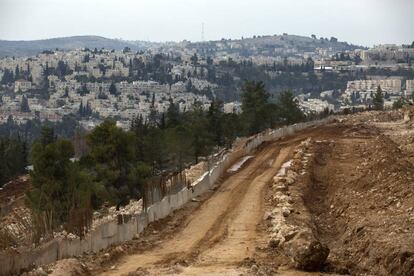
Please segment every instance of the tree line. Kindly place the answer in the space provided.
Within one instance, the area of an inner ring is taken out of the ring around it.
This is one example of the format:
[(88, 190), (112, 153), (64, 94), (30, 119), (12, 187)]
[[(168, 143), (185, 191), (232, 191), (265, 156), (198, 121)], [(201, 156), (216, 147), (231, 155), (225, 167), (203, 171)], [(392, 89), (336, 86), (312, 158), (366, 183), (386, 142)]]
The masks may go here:
[(17, 176), (25, 173), (25, 169), (28, 165), (28, 163), (30, 148), (34, 141), (40, 138), (42, 134), (42, 128), (46, 127), (53, 128), (57, 136), (69, 138), (75, 137), (75, 138), (83, 132), (74, 116), (64, 116), (61, 122), (40, 121), (39, 119), (28, 120), (25, 124), (19, 124), (15, 122), (12, 116), (9, 116), (8, 120), (4, 123), (0, 125), (0, 187)]

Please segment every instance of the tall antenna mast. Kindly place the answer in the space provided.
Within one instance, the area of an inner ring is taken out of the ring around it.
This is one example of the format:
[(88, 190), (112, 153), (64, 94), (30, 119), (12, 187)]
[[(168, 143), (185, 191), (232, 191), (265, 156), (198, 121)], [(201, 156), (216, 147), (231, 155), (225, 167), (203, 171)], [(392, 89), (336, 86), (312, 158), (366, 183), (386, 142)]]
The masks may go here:
[(202, 26), (201, 37), (202, 42), (206, 41), (205, 40), (204, 33), (204, 22), (202, 22)]

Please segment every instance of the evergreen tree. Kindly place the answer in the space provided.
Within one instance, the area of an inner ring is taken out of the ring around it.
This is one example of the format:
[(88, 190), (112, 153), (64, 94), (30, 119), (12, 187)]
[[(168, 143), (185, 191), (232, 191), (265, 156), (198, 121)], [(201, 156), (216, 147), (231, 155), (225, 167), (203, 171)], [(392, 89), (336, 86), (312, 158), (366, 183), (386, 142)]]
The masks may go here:
[(191, 79), (189, 79), (186, 85), (186, 91), (188, 92), (192, 92), (193, 91), (193, 87)]
[(90, 61), (90, 57), (89, 54), (86, 54), (83, 59), (83, 63), (88, 63)]
[(166, 128), (166, 124), (165, 113), (162, 113), (161, 116), (159, 127), (161, 130), (167, 129)]
[(16, 65), (15, 72), (14, 76), (15, 74), (15, 79), (17, 79), (21, 78), (20, 74), (20, 70), (18, 65)]
[(197, 66), (198, 62), (198, 57), (196, 53), (194, 53), (194, 55), (190, 58), (191, 62), (194, 66)]
[(27, 206), (32, 210), (32, 219), (34, 226), (35, 237), (38, 241), (42, 235), (48, 237), (53, 236), (53, 231), (62, 225), (69, 231), (73, 232), (83, 237), (91, 224), (92, 218), (92, 213), (90, 204), (93, 186), (90, 176), (78, 166), (79, 164), (70, 161), (74, 154), (73, 144), (69, 141), (60, 139), (55, 142), (45, 144), (39, 141), (33, 145), (31, 153), (31, 159), (34, 169), (30, 174), (32, 185), (32, 189), (27, 192), (26, 200)]
[(115, 122), (107, 120), (98, 126), (87, 136), (87, 140), (90, 151), (89, 155), (85, 157), (85, 161), (88, 161), (88, 165), (96, 177), (95, 181), (102, 184), (105, 188), (102, 192), (100, 199), (96, 204), (102, 203), (102, 199), (106, 198), (112, 202), (117, 204), (117, 207), (128, 203), (129, 199), (138, 196), (144, 179), (149, 175), (150, 171), (148, 167), (143, 164), (138, 164), (137, 161), (135, 146), (135, 137), (133, 132), (126, 132), (116, 126)]
[(405, 98), (402, 97), (400, 98), (396, 101), (393, 104), (393, 109), (399, 109), (403, 107), (405, 105), (409, 103)]
[(85, 112), (86, 112), (86, 116), (91, 116), (92, 114), (92, 109), (89, 101), (88, 100), (87, 104)]
[(82, 117), (84, 116), (84, 108), (82, 100), (81, 102), (78, 110), (78, 114)]
[(241, 97), (242, 99), (242, 114), (246, 127), (246, 133), (249, 135), (257, 133), (263, 130), (267, 127), (266, 118), (268, 100), (269, 96), (265, 89), (263, 82), (250, 81), (246, 81), (246, 82), (243, 88)]
[(80, 95), (81, 96), (86, 96), (84, 95), (89, 94), (90, 91), (88, 90), (86, 85), (85, 83), (79, 88), (78, 92)]
[(305, 118), (304, 114), (303, 113), (300, 109), (297, 102), (294, 98), (294, 94), (289, 91), (285, 92), (284, 92), (279, 95), (277, 104), (278, 108), (278, 115), (284, 124), (291, 124), (299, 122)]
[(377, 110), (383, 110), (384, 108), (384, 98), (382, 90), (380, 86), (378, 86), (375, 94), (373, 100), (374, 109)]
[(182, 124), (174, 128), (167, 129), (167, 133), (166, 134), (168, 138), (166, 140), (168, 151), (169, 156), (173, 164), (174, 171), (182, 171), (185, 166), (185, 164), (188, 160), (188, 157), (192, 155), (192, 142), (191, 133), (189, 129), (186, 125)]
[(41, 145), (45, 147), (46, 146), (56, 141), (56, 137), (54, 133), (54, 129), (52, 127), (44, 126), (41, 130), (41, 134), (40, 141)]
[(209, 66), (213, 65), (213, 60), (209, 55), (207, 58), (207, 63)]
[(144, 123), (144, 121), (142, 115), (139, 115), (132, 120), (131, 125), (131, 131), (135, 134), (136, 144), (136, 152), (137, 160), (140, 161), (145, 161), (144, 156), (144, 139), (148, 132), (148, 127)]
[(0, 138), (0, 187), (8, 181), (17, 176), (24, 173), (27, 165), (27, 143), (20, 138), (20, 136), (17, 136), (17, 139), (13, 138)]
[(189, 122), (189, 128), (191, 132), (193, 152), (194, 156), (195, 163), (198, 163), (200, 156), (204, 156), (208, 155), (212, 147), (213, 143), (213, 136), (208, 127), (208, 121), (204, 113), (200, 104), (196, 103), (193, 106), (193, 110), (188, 114)]
[(64, 94), (63, 93), (63, 98), (67, 98), (69, 95), (69, 88), (67, 87), (65, 87)]
[(5, 68), (3, 76), (1, 80), (0, 84), (7, 85), (8, 85), (14, 82), (15, 80), (14, 74), (12, 70), (6, 69)]
[(153, 93), (152, 98), (152, 99), (150, 107), (150, 112), (148, 118), (148, 125), (151, 127), (157, 127), (158, 125), (158, 117), (159, 115), (156, 109), (155, 104), (155, 93)]
[(169, 101), (169, 106), (167, 110), (166, 119), (166, 126), (169, 128), (177, 126), (180, 122), (180, 118), (179, 105), (174, 103), (172, 98), (170, 98)]
[(30, 112), (29, 104), (28, 103), (28, 99), (24, 96), (22, 96), (22, 100), (20, 108), (21, 113), (22, 112)]
[(117, 93), (117, 89), (114, 83), (115, 82), (112, 82), (109, 88), (109, 91), (111, 95), (115, 95), (116, 97)]
[(166, 142), (167, 137), (166, 132), (161, 130), (157, 125), (147, 124), (146, 134), (143, 138), (143, 156), (145, 161), (152, 169), (152, 174), (155, 175), (165, 169), (165, 163), (168, 158)]
[(224, 142), (223, 131), (223, 114), (222, 110), (223, 108), (222, 103), (216, 100), (213, 100), (210, 105), (207, 115), (208, 120), (209, 124), (208, 128), (210, 133), (214, 134), (214, 141), (216, 145), (221, 146), (222, 146)]

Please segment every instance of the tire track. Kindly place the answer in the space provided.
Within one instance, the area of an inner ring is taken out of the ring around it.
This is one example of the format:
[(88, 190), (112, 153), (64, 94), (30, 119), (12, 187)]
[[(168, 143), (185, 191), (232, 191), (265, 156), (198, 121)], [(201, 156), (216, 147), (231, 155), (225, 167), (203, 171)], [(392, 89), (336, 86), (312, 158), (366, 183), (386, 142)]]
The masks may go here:
[[(255, 158), (237, 173), (228, 177), (214, 194), (197, 209), (189, 218), (185, 226), (171, 239), (165, 241), (162, 245), (142, 254), (129, 255), (120, 260), (115, 270), (107, 271), (102, 275), (123, 275), (134, 271), (138, 268), (145, 268), (153, 274), (165, 274), (169, 266), (184, 260), (195, 265), (187, 268), (185, 273), (192, 274), (199, 274), (199, 268), (217, 263), (216, 255), (228, 254), (220, 263), (227, 265), (233, 264), (253, 252), (256, 229), (256, 225), (263, 215), (263, 189), (268, 182), (289, 155), (291, 147), (280, 149), (275, 142), (266, 146), (255, 153)], [(235, 249), (230, 251), (231, 247)]]

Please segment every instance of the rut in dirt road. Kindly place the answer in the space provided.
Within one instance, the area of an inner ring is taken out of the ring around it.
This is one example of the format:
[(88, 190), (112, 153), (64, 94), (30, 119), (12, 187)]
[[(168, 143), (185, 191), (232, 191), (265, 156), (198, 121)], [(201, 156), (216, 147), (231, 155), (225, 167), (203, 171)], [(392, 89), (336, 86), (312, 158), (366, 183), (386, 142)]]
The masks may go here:
[(136, 271), (139, 268), (144, 268), (152, 274), (164, 274), (169, 264), (174, 264), (183, 261), (190, 262), (190, 266), (185, 269), (184, 274), (217, 273), (227, 272), (226, 270), (236, 268), (239, 262), (253, 254), (255, 246), (256, 227), (263, 216), (263, 189), (279, 169), (281, 165), (289, 156), (292, 147), (279, 148), (275, 142), (266, 146), (255, 154), (255, 158), (237, 173), (227, 178), (211, 198), (204, 202), (197, 211), (189, 217), (184, 228), (177, 233), (172, 239), (165, 241), (162, 245), (142, 254), (131, 255), (121, 259), (115, 270), (108, 271), (102, 275), (121, 275)]

